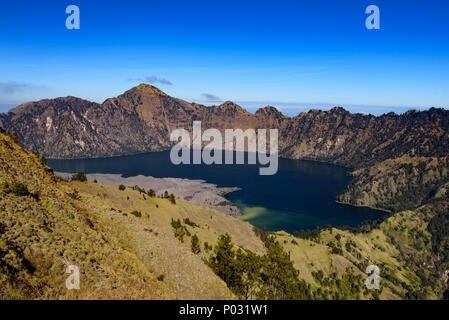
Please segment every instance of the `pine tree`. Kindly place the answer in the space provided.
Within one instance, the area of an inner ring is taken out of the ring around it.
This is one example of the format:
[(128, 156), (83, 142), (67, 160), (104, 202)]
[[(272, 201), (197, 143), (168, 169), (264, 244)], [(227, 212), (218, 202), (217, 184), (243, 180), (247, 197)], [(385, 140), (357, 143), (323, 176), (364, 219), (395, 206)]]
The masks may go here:
[(232, 291), (234, 291), (241, 286), (241, 278), (240, 271), (236, 263), (235, 258), (235, 252), (233, 248), (233, 244), (230, 235), (226, 233), (225, 235), (221, 235), (218, 240), (217, 244), (214, 249), (214, 253), (209, 259), (208, 264), (212, 269), (228, 286)]
[(283, 300), (295, 300), (303, 298), (299, 290), (299, 281), (298, 277), (299, 273), (295, 268), (291, 259), (289, 253), (285, 252), (282, 246), (277, 242), (276, 242), (267, 247), (267, 252), (263, 259), (263, 267), (261, 277), (264, 282), (265, 292), (264, 294), (266, 299)]
[(252, 298), (256, 298), (259, 292), (260, 288), (262, 284), (261, 275), (261, 258), (249, 250), (245, 251), (238, 249), (236, 255), (236, 261), (238, 265), (239, 271), (241, 275), (240, 287), (238, 288), (236, 293), (243, 299), (247, 300)]

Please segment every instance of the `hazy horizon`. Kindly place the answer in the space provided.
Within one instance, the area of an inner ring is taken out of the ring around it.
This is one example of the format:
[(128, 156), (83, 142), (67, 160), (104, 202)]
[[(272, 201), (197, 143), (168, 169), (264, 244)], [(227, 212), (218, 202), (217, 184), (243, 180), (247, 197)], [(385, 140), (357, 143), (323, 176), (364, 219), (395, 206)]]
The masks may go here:
[[(273, 106), (286, 116), (293, 117), (302, 112), (307, 112), (310, 110), (317, 109), (325, 111), (337, 107), (341, 107), (353, 113), (371, 114), (377, 116), (388, 113), (393, 112), (397, 114), (401, 114), (411, 110), (416, 110), (425, 111), (435, 106), (390, 106), (368, 105), (358, 105), (339, 103), (315, 102), (285, 102), (263, 101), (232, 101), (239, 105), (249, 112), (254, 113), (259, 109), (268, 106)], [(22, 104), (33, 101), (27, 101), (4, 103), (0, 103), (0, 113), (6, 113), (12, 109)], [(184, 99), (187, 101), (202, 104), (206, 106), (218, 105), (225, 102), (225, 100), (221, 100), (213, 102), (202, 100), (190, 100)], [(58, 98), (60, 97), (50, 97), (41, 99), (51, 99)], [(105, 101), (92, 101), (100, 104)], [(438, 108), (449, 109), (448, 107), (442, 107), (436, 106)], [(82, 97), (77, 97), (83, 99), (90, 100)], [(114, 98), (112, 96), (108, 98)]]
[(68, 16), (65, 12), (67, 4), (47, 0), (36, 2), (20, 0), (0, 3), (0, 105), (1, 111), (24, 102), (69, 95), (97, 102), (116, 96), (141, 82), (154, 84), (169, 95), (189, 101), (198, 101), (206, 104), (230, 100), (249, 108), (273, 105), (290, 115), (309, 109), (339, 105), (352, 112), (371, 113), (377, 115), (389, 112), (401, 113), (407, 110), (449, 106), (449, 37), (448, 2), (432, 0), (423, 5), (421, 1), (379, 0), (374, 3), (380, 10), (380, 30), (369, 30), (365, 27), (366, 7), (372, 3), (362, 0), (335, 1), (323, 0), (310, 2), (280, 1), (275, 6), (269, 1), (187, 2), (172, 0), (162, 2), (129, 0), (126, 4), (114, 1), (75, 1), (80, 10), (80, 30), (68, 30), (65, 25)]

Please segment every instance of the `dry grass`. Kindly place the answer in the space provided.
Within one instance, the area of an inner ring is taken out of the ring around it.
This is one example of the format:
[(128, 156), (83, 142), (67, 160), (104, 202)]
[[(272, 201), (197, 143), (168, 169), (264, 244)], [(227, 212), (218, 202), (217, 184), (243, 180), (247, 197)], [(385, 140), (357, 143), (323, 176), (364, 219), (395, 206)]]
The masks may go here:
[[(152, 198), (130, 188), (120, 191), (117, 186), (77, 182), (67, 183), (54, 176), (47, 167), (41, 164), (38, 156), (27, 152), (5, 135), (0, 133), (0, 299), (230, 299), (235, 298), (222, 280), (218, 278), (204, 262), (208, 255), (204, 247), (205, 242), (213, 246), (221, 234), (229, 233), (237, 247), (248, 249), (260, 255), (265, 251), (263, 243), (255, 234), (250, 224), (205, 206), (196, 205), (177, 199), (175, 206), (166, 199)], [(316, 240), (298, 239), (285, 232), (277, 232), (274, 237), (290, 252), (295, 268), (299, 270), (301, 278), (314, 287), (319, 287), (311, 272), (322, 270), (326, 276), (334, 272), (342, 276), (349, 267), (357, 275), (364, 275), (364, 269), (372, 263), (381, 267), (381, 277), (386, 273), (380, 298), (393, 299), (405, 293), (402, 283), (415, 288), (421, 283), (414, 269), (405, 264), (401, 255), (405, 252), (426, 261), (431, 236), (427, 231), (426, 212), (417, 210), (398, 213), (367, 234), (332, 229), (321, 232)], [(172, 219), (181, 221), (190, 235), (196, 234), (200, 239), (201, 253), (196, 256), (190, 249), (190, 236), (186, 235), (182, 243), (175, 237), (171, 223)], [(81, 273), (81, 290), (69, 291), (65, 288), (66, 266), (72, 264), (79, 266)], [(32, 196), (17, 196), (7, 191), (6, 184), (14, 180), (26, 184)], [(331, 254), (330, 242), (338, 243), (342, 250), (341, 254)], [(183, 222), (187, 218), (198, 226), (193, 227)], [(139, 211), (141, 216), (132, 215), (132, 211)], [(78, 193), (77, 197), (69, 196)]]

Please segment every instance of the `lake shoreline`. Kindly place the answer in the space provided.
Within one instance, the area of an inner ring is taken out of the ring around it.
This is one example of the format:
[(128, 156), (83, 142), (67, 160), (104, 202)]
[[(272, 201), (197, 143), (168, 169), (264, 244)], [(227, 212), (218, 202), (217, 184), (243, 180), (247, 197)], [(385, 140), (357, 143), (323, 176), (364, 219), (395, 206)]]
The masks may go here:
[[(343, 205), (336, 202), (336, 197), (347, 188), (351, 178), (347, 168), (314, 160), (293, 160), (279, 157), (279, 168), (276, 175), (262, 177), (259, 172), (260, 166), (247, 164), (235, 165), (175, 165), (170, 162), (170, 152), (151, 152), (137, 155), (114, 157), (103, 159), (69, 160), (48, 160), (50, 167), (56, 172), (66, 172), (65, 177), (69, 176), (68, 172), (84, 172), (90, 181), (96, 180), (101, 183), (117, 185), (122, 184), (132, 187), (137, 186), (145, 190), (154, 189), (159, 196), (166, 191), (185, 201), (210, 207), (229, 215), (243, 215), (245, 208), (238, 205), (239, 201), (251, 207), (251, 211), (264, 208), (265, 215), (250, 219), (250, 223), (258, 227), (266, 226), (274, 230), (298, 230), (313, 229), (327, 224), (357, 226), (364, 221), (377, 220), (383, 211), (362, 207), (358, 207), (347, 204)], [(101, 178), (94, 176), (101, 173)]]
[[(241, 190), (239, 187), (218, 187), (214, 184), (208, 183), (204, 180), (194, 180), (178, 178), (157, 178), (150, 176), (139, 175), (131, 177), (125, 177), (121, 174), (111, 174), (94, 173), (90, 174), (86, 174), (88, 181), (92, 182), (96, 181), (99, 183), (113, 185), (124, 185), (128, 187), (133, 187), (137, 186), (147, 191), (151, 189), (154, 190), (157, 196), (163, 196), (166, 190), (169, 194), (173, 193), (176, 197), (195, 204), (208, 206), (226, 214), (236, 216), (242, 216), (240, 209), (225, 198), (224, 196), (229, 193)], [(70, 179), (73, 173), (59, 172), (55, 172), (56, 175), (66, 180)]]
[(366, 208), (370, 209), (384, 212), (388, 214), (392, 214), (395, 212), (386, 209), (374, 207), (373, 206), (359, 205), (347, 203), (336, 200), (334, 201), (338, 204), (339, 204), (351, 206), (351, 207)]

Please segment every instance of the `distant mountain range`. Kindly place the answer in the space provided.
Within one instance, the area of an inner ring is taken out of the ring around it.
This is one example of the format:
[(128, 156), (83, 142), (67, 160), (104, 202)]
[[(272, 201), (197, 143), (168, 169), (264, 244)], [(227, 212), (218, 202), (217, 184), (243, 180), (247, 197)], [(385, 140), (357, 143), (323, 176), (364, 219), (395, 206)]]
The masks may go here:
[(338, 198), (340, 202), (378, 208), (391, 211), (413, 209), (428, 202), (448, 180), (448, 162), (441, 158), (449, 155), (449, 110), (431, 108), (427, 111), (409, 111), (400, 115), (389, 113), (378, 117), (364, 114), (353, 114), (338, 106), (328, 111), (314, 110), (289, 118), (271, 106), (259, 109), (253, 114), (234, 103), (229, 101), (217, 106), (206, 106), (171, 97), (154, 86), (142, 84), (129, 90), (116, 98), (111, 98), (100, 104), (73, 97), (59, 98), (23, 104), (0, 116), (0, 127), (17, 134), (21, 143), (27, 150), (34, 150), (51, 158), (90, 158), (122, 155), (169, 149), (172, 144), (169, 138), (171, 131), (177, 128), (191, 129), (193, 121), (201, 120), (203, 129), (254, 128), (279, 129), (279, 154), (286, 158), (324, 161), (358, 169), (355, 173), (355, 178), (345, 193)]
[(279, 128), (279, 144), (281, 156), (297, 159), (307, 159), (331, 162), (352, 167), (359, 167), (376, 163), (387, 159), (406, 155), (415, 156), (436, 156), (446, 154), (449, 149), (449, 111), (442, 109), (431, 109), (427, 111), (410, 111), (401, 115), (391, 113), (376, 117), (371, 115), (353, 114), (337, 106), (329, 111), (312, 110), (307, 113), (301, 113), (295, 117), (287, 117), (273, 107), (265, 107), (252, 114), (233, 102), (229, 101), (217, 106), (206, 106), (171, 97), (154, 86), (142, 84), (129, 90), (116, 98), (111, 98), (100, 104), (73, 97), (69, 97), (25, 103), (0, 116), (0, 126), (17, 133), (22, 144), (29, 150), (35, 150), (51, 158), (89, 158), (121, 155), (168, 149), (172, 145), (169, 139), (170, 132), (178, 127), (190, 129), (194, 120), (201, 120), (203, 128), (216, 128), (220, 129), (233, 128)]

